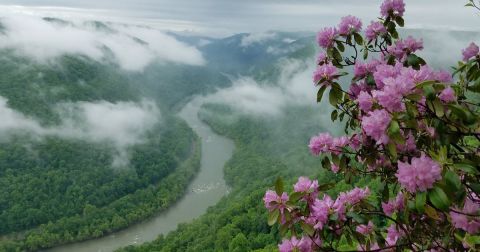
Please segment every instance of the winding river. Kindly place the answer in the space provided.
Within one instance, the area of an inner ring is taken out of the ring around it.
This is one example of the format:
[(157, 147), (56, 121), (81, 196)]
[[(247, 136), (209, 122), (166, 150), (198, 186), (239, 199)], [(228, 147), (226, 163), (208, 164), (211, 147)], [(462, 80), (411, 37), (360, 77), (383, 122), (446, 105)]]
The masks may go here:
[(64, 245), (47, 250), (51, 252), (110, 252), (125, 246), (139, 244), (153, 240), (161, 234), (165, 234), (176, 229), (177, 225), (181, 223), (188, 222), (206, 212), (207, 208), (216, 204), (228, 191), (228, 189), (223, 178), (223, 167), (227, 160), (229, 160), (234, 150), (234, 145), (231, 140), (216, 134), (205, 124), (198, 117), (198, 111), (202, 103), (201, 98), (196, 98), (186, 105), (179, 114), (201, 138), (202, 143), (201, 164), (200, 170), (196, 177), (189, 186), (188, 193), (181, 198), (176, 204), (156, 216), (120, 231), (101, 238)]

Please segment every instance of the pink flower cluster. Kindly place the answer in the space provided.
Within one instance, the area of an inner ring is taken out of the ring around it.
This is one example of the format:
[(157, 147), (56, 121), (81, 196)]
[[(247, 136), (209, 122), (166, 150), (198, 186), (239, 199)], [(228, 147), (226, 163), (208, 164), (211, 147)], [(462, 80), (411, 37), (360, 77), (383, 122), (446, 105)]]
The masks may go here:
[(370, 25), (368, 25), (365, 31), (365, 35), (368, 40), (370, 41), (375, 39), (378, 37), (383, 35), (387, 33), (387, 29), (385, 27), (382, 23), (377, 21), (375, 22), (372, 21)]
[(355, 32), (360, 32), (362, 28), (362, 23), (360, 19), (356, 17), (349, 15), (344, 17), (343, 17), (340, 22), (338, 32), (339, 30), (339, 34), (343, 36), (351, 34)]
[(396, 41), (395, 44), (388, 47), (387, 50), (391, 55), (395, 56), (395, 58), (400, 59), (404, 59), (405, 56), (411, 53), (413, 53), (419, 50), (423, 49), (423, 41), (421, 40), (416, 40), (412, 37), (410, 36), (404, 40), (401, 39)]
[(315, 244), (310, 237), (306, 236), (304, 236), (299, 240), (294, 236), (290, 238), (292, 239), (284, 239), (281, 244), (280, 243), (278, 247), (280, 252), (313, 252), (315, 246), (320, 245), (320, 241), (315, 241)]
[(357, 187), (352, 190), (347, 192), (343, 192), (339, 195), (335, 201), (331, 199), (329, 195), (324, 195), (323, 199), (316, 199), (311, 207), (310, 216), (306, 220), (306, 222), (314, 226), (315, 229), (323, 229), (328, 222), (330, 214), (336, 214), (339, 220), (346, 220), (346, 215), (347, 208), (353, 206), (370, 195), (370, 191), (368, 187), (364, 189), (358, 188)]
[(368, 115), (363, 117), (361, 124), (362, 128), (366, 135), (370, 136), (379, 144), (386, 144), (390, 141), (386, 131), (391, 121), (391, 117), (389, 113), (385, 110), (376, 110), (374, 111), (368, 112)]
[(348, 145), (349, 144), (349, 140), (346, 136), (342, 136), (337, 138), (333, 138), (330, 133), (320, 133), (319, 135), (312, 137), (309, 144), (309, 148), (312, 154), (314, 155), (318, 155), (322, 153), (333, 153), (337, 154), (341, 153), (342, 149)]
[(318, 187), (319, 185), (317, 180), (313, 180), (313, 181), (306, 177), (299, 177), (298, 181), (297, 182), (294, 186), (294, 191), (296, 192), (300, 192), (308, 194), (303, 199), (309, 202), (313, 202), (314, 199), (317, 198), (319, 191), (318, 192)]
[(336, 28), (331, 27), (327, 27), (317, 33), (317, 42), (319, 46), (326, 49), (332, 46), (333, 46), (335, 40), (338, 36), (338, 32)]
[(275, 191), (269, 190), (268, 190), (265, 195), (263, 199), (266, 208), (271, 212), (277, 209), (279, 210), (282, 217), (286, 208), (286, 203), (289, 199), (287, 193), (283, 192), (282, 195), (278, 195)]
[(456, 208), (455, 211), (451, 211), (450, 214), (452, 221), (455, 227), (463, 230), (471, 234), (476, 234), (480, 232), (480, 205), (477, 198), (475, 201), (467, 197), (465, 201), (464, 206), (462, 210)]
[(439, 98), (442, 102), (447, 103), (451, 102), (456, 101), (456, 97), (455, 92), (451, 87), (447, 87), (439, 94)]
[(432, 188), (435, 182), (441, 179), (441, 174), (442, 170), (439, 164), (423, 153), (422, 153), (420, 158), (412, 158), (411, 164), (404, 162), (398, 161), (398, 170), (396, 176), (400, 184), (408, 191), (412, 193), (419, 191), (425, 191), (430, 188)]
[(403, 15), (405, 11), (405, 5), (403, 1), (404, 0), (387, 0), (382, 3), (380, 10), (381, 8), (381, 13), (382, 17), (397, 16), (403, 16)]
[(399, 211), (403, 211), (403, 210), (405, 206), (404, 201), (404, 197), (402, 193), (399, 193), (396, 197), (396, 198), (386, 203), (382, 203), (382, 208), (384, 213), (389, 216), (392, 216), (394, 212)]
[(317, 57), (316, 61), (317, 65), (322, 65), (327, 62), (327, 56), (325, 52), (320, 52), (317, 56)]
[(374, 225), (372, 221), (369, 221), (367, 225), (362, 224), (362, 225), (357, 226), (356, 230), (359, 234), (360, 233), (364, 235), (367, 235), (371, 234), (374, 230)]
[(328, 64), (323, 64), (319, 66), (318, 66), (313, 75), (313, 80), (316, 85), (321, 85), (319, 86), (331, 84), (330, 83), (331, 81), (338, 78), (338, 71), (336, 67), (331, 63), (326, 63)]
[(468, 47), (462, 50), (463, 58), (464, 61), (467, 61), (473, 57), (478, 56), (480, 51), (479, 46), (472, 42)]
[(386, 245), (392, 246), (396, 244), (398, 240), (399, 239), (404, 236), (405, 236), (405, 233), (401, 230), (398, 229), (400, 228), (397, 228), (396, 224), (391, 224), (387, 229)]

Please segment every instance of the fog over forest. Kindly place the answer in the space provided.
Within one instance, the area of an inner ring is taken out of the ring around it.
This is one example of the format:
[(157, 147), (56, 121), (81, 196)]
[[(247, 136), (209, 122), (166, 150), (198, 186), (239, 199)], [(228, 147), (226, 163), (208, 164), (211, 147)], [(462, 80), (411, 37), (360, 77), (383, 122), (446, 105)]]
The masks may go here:
[[(378, 16), (380, 0), (359, 0), (241, 1), (207, 0), (203, 1), (133, 0), (74, 1), (60, 0), (0, 0), (0, 251), (125, 251), (248, 251), (267, 252), (276, 251), (281, 240), (278, 228), (269, 226), (267, 212), (262, 199), (278, 178), (316, 177), (323, 184), (334, 182), (328, 192), (335, 195), (354, 186), (344, 182), (343, 176), (329, 170), (308, 148), (309, 138), (325, 130), (337, 137), (345, 133), (348, 123), (333, 120), (346, 115), (333, 111), (328, 93), (317, 103), (319, 85), (313, 84), (312, 77), (320, 49), (316, 41), (317, 31), (326, 26), (336, 25), (342, 16), (350, 14), (360, 17), (365, 27)], [(444, 0), (406, 1), (405, 27), (398, 29), (400, 36), (421, 38), (425, 49), (417, 53), (434, 69), (451, 71), (462, 59), (462, 50), (472, 41), (480, 41), (479, 14), (456, 1)], [(375, 195), (382, 187), (379, 180), (353, 178), (355, 186), (369, 186)], [(351, 76), (339, 77), (342, 88), (349, 88)], [(353, 66), (346, 66), (342, 71), (353, 74)]]

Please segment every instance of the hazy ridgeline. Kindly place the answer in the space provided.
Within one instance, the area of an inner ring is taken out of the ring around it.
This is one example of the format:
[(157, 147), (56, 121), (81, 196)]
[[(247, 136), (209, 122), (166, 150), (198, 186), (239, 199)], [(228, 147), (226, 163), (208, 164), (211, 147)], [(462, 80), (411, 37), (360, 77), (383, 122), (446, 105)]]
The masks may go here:
[[(278, 231), (268, 227), (261, 197), (277, 176), (319, 175), (322, 181), (340, 180), (338, 176), (321, 169), (319, 162), (308, 154), (307, 140), (322, 128), (339, 134), (343, 126), (330, 124), (330, 112), (326, 105), (315, 103), (315, 89), (311, 81), (315, 55), (314, 38), (312, 34), (275, 32), (255, 34), (240, 34), (221, 39), (160, 32), (149, 27), (97, 22), (83, 22), (50, 18), (20, 17), (1, 18), (0, 51), (0, 189), (0, 251), (35, 250), (73, 241), (99, 237), (140, 221), (169, 206), (184, 194), (187, 185), (199, 168), (198, 140), (193, 131), (176, 114), (189, 99), (202, 94), (208, 102), (202, 108), (199, 116), (217, 132), (233, 139), (237, 147), (233, 157), (225, 167), (225, 179), (233, 191), (200, 218), (189, 224), (181, 224), (178, 230), (154, 242), (128, 251), (245, 251), (257, 249), (273, 250), (278, 240)], [(424, 37), (427, 50), (422, 55), (435, 65), (453, 65), (458, 58), (449, 53), (464, 47), (467, 41), (480, 37), (477, 33), (406, 30), (407, 34)], [(348, 188), (347, 184), (337, 184), (332, 193)], [(375, 191), (376, 181), (357, 181), (368, 185)], [(450, 41), (443, 44), (432, 41)]]

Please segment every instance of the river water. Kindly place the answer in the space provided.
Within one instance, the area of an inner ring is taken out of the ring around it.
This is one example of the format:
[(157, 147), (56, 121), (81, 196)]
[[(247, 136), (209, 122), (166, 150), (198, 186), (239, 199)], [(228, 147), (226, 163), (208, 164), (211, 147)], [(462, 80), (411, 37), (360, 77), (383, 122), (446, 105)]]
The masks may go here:
[(202, 142), (201, 167), (199, 172), (196, 177), (189, 186), (187, 193), (174, 205), (165, 211), (152, 218), (134, 225), (128, 228), (101, 238), (64, 245), (47, 250), (51, 252), (109, 252), (128, 245), (138, 245), (145, 242), (154, 240), (160, 234), (165, 234), (176, 229), (177, 225), (180, 223), (188, 222), (206, 212), (207, 208), (216, 204), (228, 191), (228, 189), (223, 178), (223, 166), (231, 157), (235, 146), (231, 140), (222, 136), (216, 134), (205, 124), (198, 117), (198, 111), (202, 103), (201, 98), (196, 98), (186, 105), (179, 114), (200, 137)]

